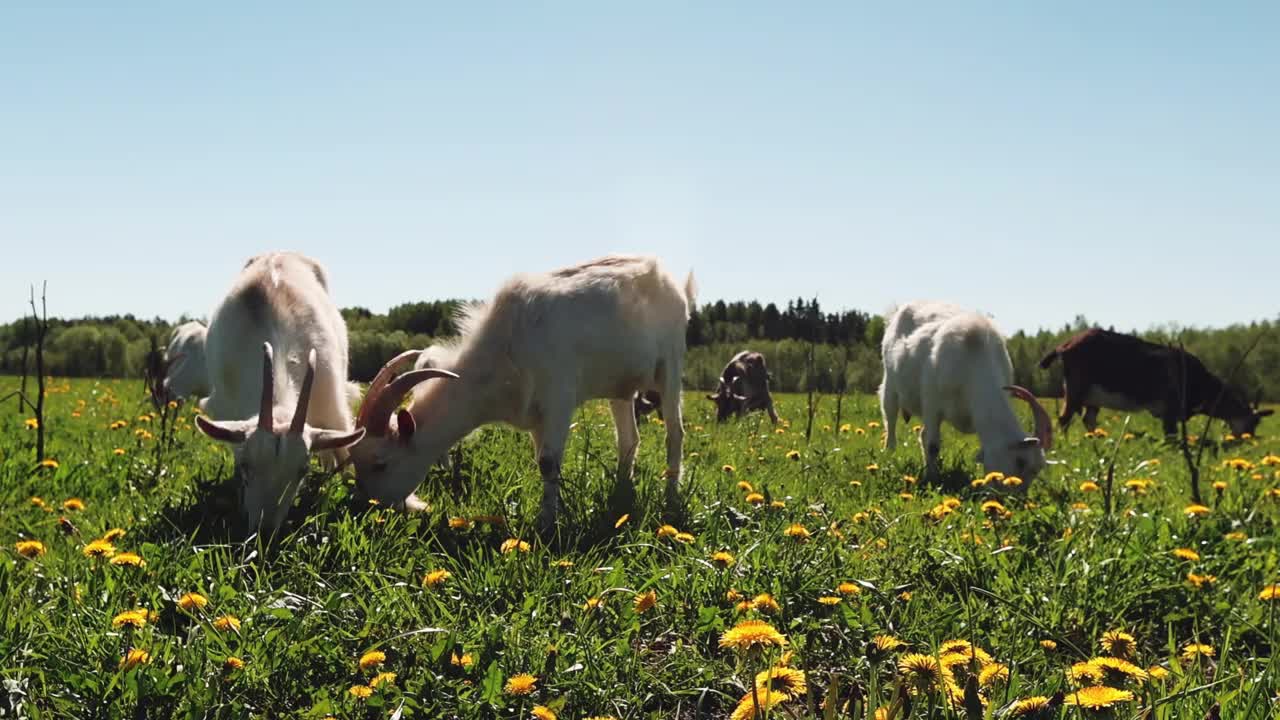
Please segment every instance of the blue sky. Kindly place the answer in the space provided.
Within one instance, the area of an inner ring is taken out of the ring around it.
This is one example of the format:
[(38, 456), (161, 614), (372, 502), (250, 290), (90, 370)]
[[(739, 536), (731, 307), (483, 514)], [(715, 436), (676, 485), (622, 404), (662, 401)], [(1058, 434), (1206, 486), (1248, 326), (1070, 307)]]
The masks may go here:
[(648, 2), (446, 3), (116, 3), (21, 2), (0, 4), (0, 321), (22, 315), (29, 282), (48, 279), (52, 314), (207, 315), (247, 256), (269, 249), (303, 250), (328, 265), (337, 302), (379, 310), (412, 299), (487, 296), (512, 272), (549, 269), (616, 250), (657, 254), (679, 275), (693, 267), (704, 299), (817, 297), (827, 306), (875, 311), (917, 297), (944, 299), (992, 312), (1005, 330), (1063, 325), (1078, 314), (1127, 329), (1162, 323), (1213, 325), (1275, 316), (1280, 248), (1280, 5), (1273, 3), (1134, 2), (1106, 3), (922, 2), (882, 8), (860, 3)]

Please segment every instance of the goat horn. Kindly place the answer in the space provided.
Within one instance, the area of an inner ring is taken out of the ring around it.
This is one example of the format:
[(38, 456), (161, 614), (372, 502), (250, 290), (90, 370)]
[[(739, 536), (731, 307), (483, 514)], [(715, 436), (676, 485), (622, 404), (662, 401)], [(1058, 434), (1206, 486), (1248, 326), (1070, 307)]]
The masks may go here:
[(1052, 421), (1048, 413), (1030, 391), (1020, 386), (1010, 385), (1003, 387), (1014, 396), (1027, 402), (1030, 406), (1034, 420), (1034, 434), (1040, 441), (1042, 448), (1046, 451), (1052, 449), (1053, 439)]
[(316, 370), (317, 353), (313, 347), (308, 354), (307, 366), (297, 403), (290, 427), (290, 433), (300, 434), (304, 431), (309, 407), (310, 396)]
[(384, 389), (394, 376), (398, 368), (411, 359), (415, 359), (421, 354), (422, 350), (408, 350), (391, 359), (377, 373), (365, 394), (365, 399), (357, 416), (356, 427), (364, 427), (369, 419), (368, 409), (372, 406)]
[(258, 427), (260, 431), (273, 432), (274, 383), (273, 364), (273, 351), (269, 342), (263, 342), (263, 369), (261, 403), (258, 419)]
[(446, 378), (457, 379), (458, 375), (450, 371), (439, 369), (420, 369), (407, 372), (388, 384), (376, 397), (371, 398), (367, 396), (361, 411), (367, 410), (365, 427), (369, 435), (382, 436), (386, 434), (391, 416), (405, 394), (419, 383), (434, 378)]

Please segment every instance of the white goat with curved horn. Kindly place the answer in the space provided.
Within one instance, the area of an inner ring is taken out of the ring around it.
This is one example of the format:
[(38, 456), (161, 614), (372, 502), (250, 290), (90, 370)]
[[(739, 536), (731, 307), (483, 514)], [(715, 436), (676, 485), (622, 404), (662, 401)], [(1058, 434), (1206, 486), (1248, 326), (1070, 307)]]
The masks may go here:
[[(896, 424), (899, 411), (906, 422), (918, 415), (923, 426), (921, 441), (928, 476), (938, 475), (943, 420), (961, 432), (978, 434), (981, 446), (978, 458), (987, 471), (995, 471), (1029, 480), (1035, 477), (1046, 464), (1045, 452), (1052, 448), (1052, 424), (1048, 414), (1029, 390), (1012, 384), (1013, 371), (1004, 340), (991, 321), (980, 314), (939, 302), (913, 301), (890, 312), (882, 345), (884, 376), (879, 392), (886, 435), (886, 447), (892, 451), (896, 445)], [(1034, 419), (1033, 435), (1025, 434), (1006, 399), (1005, 392), (1029, 403)]]
[(337, 458), (364, 435), (363, 429), (353, 429), (346, 378), (348, 354), (346, 324), (329, 296), (321, 267), (311, 259), (294, 253), (273, 253), (252, 258), (212, 316), (205, 347), (211, 393), (201, 405), (208, 417), (196, 417), (199, 428), (211, 438), (234, 445), (236, 472), (240, 480), (240, 509), (247, 528), (269, 532), (282, 525), (308, 471), (311, 452), (332, 451)]
[[(360, 487), (385, 504), (403, 501), (424, 478), (428, 466), (468, 433), (485, 423), (502, 422), (531, 433), (544, 486), (538, 524), (545, 530), (553, 524), (560, 508), (561, 463), (574, 411), (591, 398), (609, 398), (615, 424), (619, 457), (615, 498), (626, 505), (634, 501), (632, 474), (639, 437), (633, 407), (635, 392), (651, 390), (659, 392), (666, 426), (668, 494), (674, 494), (680, 473), (683, 432), (681, 424), (681, 384), (686, 328), (695, 293), (691, 274), (682, 288), (652, 257), (610, 256), (546, 274), (518, 275), (508, 280), (488, 303), (465, 310), (460, 339), (450, 349), (447, 365), (458, 374), (440, 369), (417, 369), (395, 376), (418, 352), (407, 351), (382, 367), (367, 392), (356, 423), (368, 433), (351, 451)], [(409, 390), (414, 392), (407, 409), (396, 409)], [(432, 378), (453, 377), (449, 382), (419, 384)]]

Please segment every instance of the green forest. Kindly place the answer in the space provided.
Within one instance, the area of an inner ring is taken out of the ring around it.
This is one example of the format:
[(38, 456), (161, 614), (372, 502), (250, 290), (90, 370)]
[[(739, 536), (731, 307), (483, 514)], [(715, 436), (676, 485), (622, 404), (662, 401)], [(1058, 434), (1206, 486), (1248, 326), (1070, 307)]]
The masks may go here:
[[(717, 302), (699, 305), (689, 323), (685, 381), (688, 389), (712, 389), (725, 362), (737, 351), (748, 348), (765, 353), (777, 391), (873, 392), (882, 375), (878, 348), (884, 331), (884, 317), (860, 311), (824, 312), (817, 300), (794, 299), (783, 307), (751, 301)], [(67, 319), (50, 318), (44, 358), (49, 375), (73, 377), (141, 377), (145, 359), (153, 344), (163, 349), (175, 322), (124, 315)], [(1217, 328), (1154, 327), (1143, 330), (1117, 328), (1160, 343), (1181, 343), (1217, 374), (1229, 376), (1252, 396), (1259, 392), (1266, 401), (1280, 402), (1280, 315), (1276, 319)], [(405, 349), (424, 347), (456, 333), (453, 318), (462, 300), (403, 303), (382, 315), (360, 307), (342, 309), (349, 331), (352, 378), (364, 381), (370, 380), (384, 361)], [(1096, 323), (1079, 316), (1070, 324), (1033, 333), (1016, 332), (1007, 339), (1017, 382), (1045, 397), (1060, 394), (1060, 364), (1046, 372), (1036, 367), (1041, 356), (1071, 334)], [(18, 375), (35, 367), (31, 349), (36, 329), (30, 317), (0, 326), (0, 374)], [(1242, 364), (1241, 357), (1257, 342)]]

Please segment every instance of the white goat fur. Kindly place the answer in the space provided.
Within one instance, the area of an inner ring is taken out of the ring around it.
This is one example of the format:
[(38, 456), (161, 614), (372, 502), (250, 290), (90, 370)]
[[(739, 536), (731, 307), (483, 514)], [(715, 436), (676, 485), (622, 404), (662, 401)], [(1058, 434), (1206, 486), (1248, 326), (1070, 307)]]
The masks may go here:
[(988, 471), (996, 471), (1030, 480), (1047, 464), (1041, 440), (1024, 432), (1008, 402), (1005, 388), (1012, 383), (1013, 371), (1004, 340), (992, 322), (983, 315), (944, 303), (917, 301), (903, 305), (890, 314), (882, 346), (884, 377), (879, 391), (888, 450), (896, 447), (896, 426), (900, 411), (905, 419), (918, 415), (923, 426), (921, 441), (928, 475), (937, 475), (941, 442), (941, 424), (944, 420), (961, 432), (978, 434), (982, 448), (978, 457)]
[[(615, 498), (626, 504), (633, 501), (632, 473), (639, 437), (631, 402), (636, 391), (655, 390), (661, 394), (667, 434), (668, 492), (674, 492), (679, 478), (683, 435), (680, 402), (686, 324), (694, 302), (695, 289), (691, 273), (682, 288), (652, 257), (612, 256), (545, 274), (520, 274), (508, 280), (488, 303), (464, 309), (458, 342), (435, 352), (427, 362), (442, 362), (460, 377), (416, 386), (407, 410), (393, 414), (403, 388), (382, 392), (377, 380), (367, 393), (360, 417), (370, 432), (351, 452), (362, 488), (384, 503), (403, 501), (424, 477), (427, 467), (470, 431), (486, 423), (501, 422), (531, 432), (544, 485), (539, 521), (544, 528), (553, 523), (560, 506), (560, 465), (575, 408), (591, 398), (609, 398), (616, 429), (619, 458)], [(394, 359), (384, 370), (390, 376), (396, 368)]]
[(184, 398), (193, 395), (204, 397), (210, 393), (205, 354), (205, 348), (207, 328), (202, 322), (190, 321), (174, 327), (165, 354), (166, 372), (163, 384), (167, 397), (174, 398)]
[[(316, 261), (296, 253), (269, 253), (250, 259), (212, 316), (205, 345), (211, 391), (201, 407), (214, 422), (203, 421), (200, 428), (212, 437), (235, 444), (237, 469), (242, 479), (241, 509), (249, 526), (280, 527), (308, 469), (310, 451), (331, 450), (338, 458), (346, 453), (341, 449), (362, 437), (363, 431), (352, 432), (351, 388), (347, 382), (348, 344), (345, 322), (328, 293), (326, 273)], [(269, 432), (259, 423), (264, 380), (264, 343), (270, 344), (273, 393)], [(312, 350), (316, 359), (314, 382), (306, 410), (306, 427), (291, 425)]]

